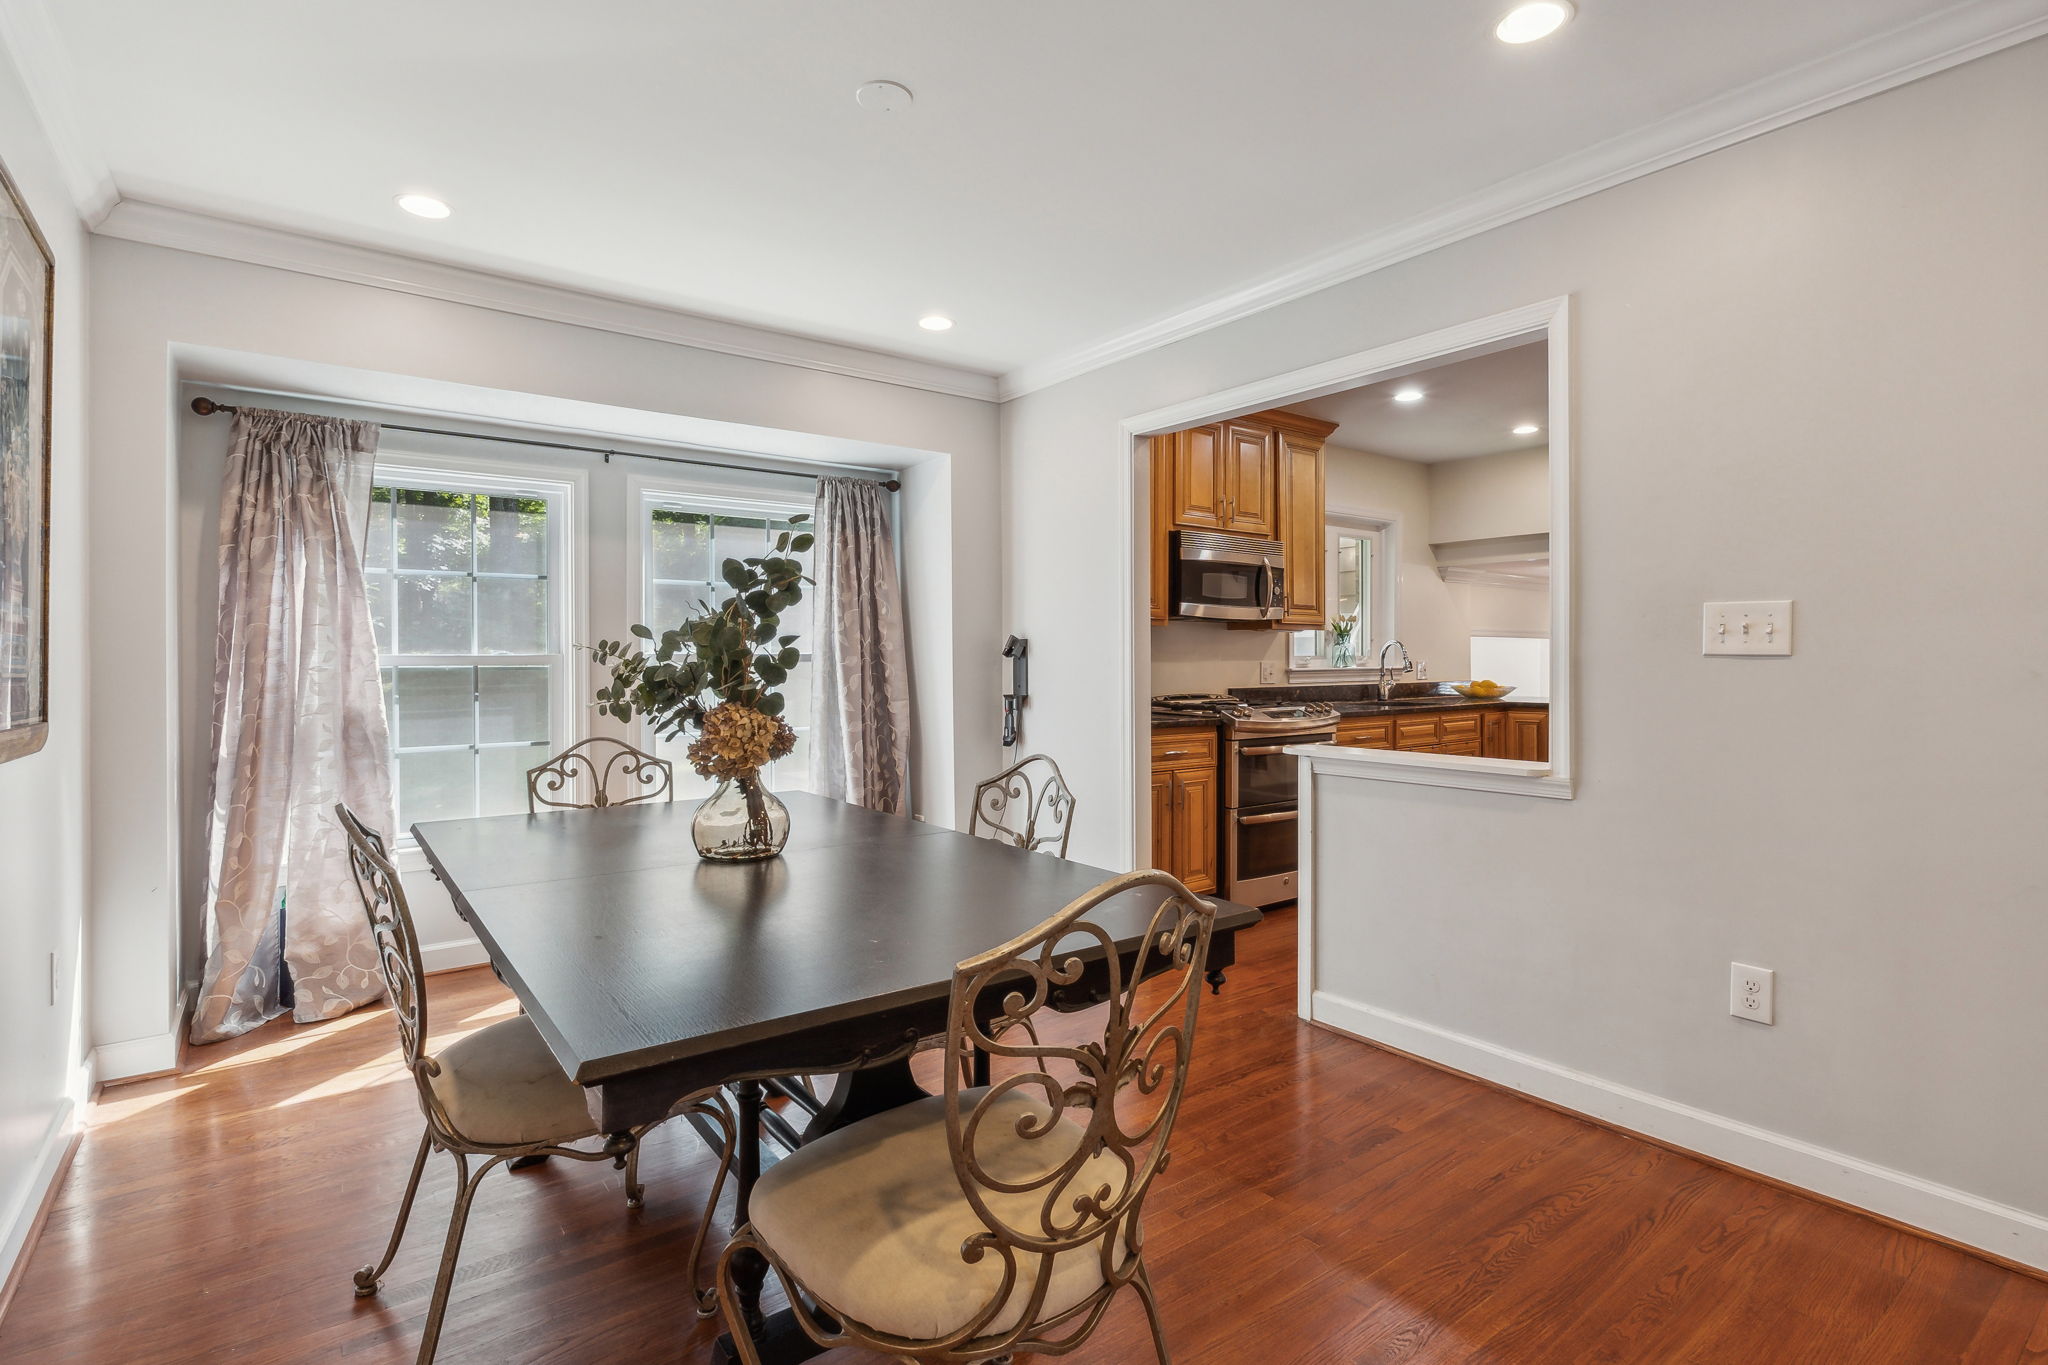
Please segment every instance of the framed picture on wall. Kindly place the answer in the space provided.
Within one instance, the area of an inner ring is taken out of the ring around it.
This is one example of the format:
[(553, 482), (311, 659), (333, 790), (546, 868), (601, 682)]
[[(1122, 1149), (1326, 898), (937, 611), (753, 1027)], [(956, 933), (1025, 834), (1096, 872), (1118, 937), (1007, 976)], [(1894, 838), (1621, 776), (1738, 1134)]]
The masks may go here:
[(44, 746), (48, 727), (48, 603), (53, 257), (10, 175), (0, 171), (0, 342), (0, 763), (30, 754)]

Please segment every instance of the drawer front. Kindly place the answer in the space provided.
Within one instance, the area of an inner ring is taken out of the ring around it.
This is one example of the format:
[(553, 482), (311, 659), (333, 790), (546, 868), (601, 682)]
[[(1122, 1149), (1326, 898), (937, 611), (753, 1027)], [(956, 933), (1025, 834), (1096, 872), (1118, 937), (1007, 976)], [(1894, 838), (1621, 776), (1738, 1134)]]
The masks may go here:
[(1440, 717), (1440, 742), (1447, 744), (1479, 740), (1481, 734), (1482, 718), (1479, 713), (1461, 713)]
[(1437, 751), (1445, 754), (1465, 756), (1483, 756), (1481, 742), (1476, 736), (1469, 739), (1447, 742), (1439, 746)]
[(1335, 743), (1343, 746), (1389, 749), (1395, 748), (1394, 721), (1389, 717), (1355, 717), (1338, 719)]
[(1152, 736), (1152, 760), (1155, 768), (1180, 769), (1195, 768), (1213, 770), (1218, 762), (1218, 739), (1215, 731), (1192, 729), (1170, 729), (1154, 732)]
[(1395, 722), (1395, 747), (1400, 750), (1415, 751), (1433, 749), (1439, 741), (1438, 723), (1434, 716), (1401, 719)]

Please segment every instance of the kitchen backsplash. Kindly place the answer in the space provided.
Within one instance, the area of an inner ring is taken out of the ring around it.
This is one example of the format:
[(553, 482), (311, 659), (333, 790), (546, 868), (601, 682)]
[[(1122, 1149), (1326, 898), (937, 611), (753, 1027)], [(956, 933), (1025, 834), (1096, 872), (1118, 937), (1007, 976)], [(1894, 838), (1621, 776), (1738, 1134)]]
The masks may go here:
[(1230, 630), (1216, 622), (1172, 621), (1151, 627), (1152, 663), (1151, 691), (1154, 695), (1191, 692), (1222, 692), (1231, 688), (1259, 685), (1261, 662), (1284, 663), (1291, 635), (1283, 631)]

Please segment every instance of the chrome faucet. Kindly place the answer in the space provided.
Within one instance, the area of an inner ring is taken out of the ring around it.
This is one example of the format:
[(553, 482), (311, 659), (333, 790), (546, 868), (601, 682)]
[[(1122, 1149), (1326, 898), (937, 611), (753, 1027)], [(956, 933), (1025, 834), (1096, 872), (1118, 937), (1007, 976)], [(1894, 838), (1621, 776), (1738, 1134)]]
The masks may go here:
[(1389, 670), (1387, 663), (1388, 650), (1398, 650), (1403, 663), (1398, 672), (1403, 673), (1414, 672), (1414, 665), (1407, 653), (1404, 645), (1397, 639), (1390, 639), (1383, 647), (1379, 655), (1380, 687), (1380, 699), (1382, 703), (1390, 701), (1395, 683), (1389, 675), (1395, 670)]

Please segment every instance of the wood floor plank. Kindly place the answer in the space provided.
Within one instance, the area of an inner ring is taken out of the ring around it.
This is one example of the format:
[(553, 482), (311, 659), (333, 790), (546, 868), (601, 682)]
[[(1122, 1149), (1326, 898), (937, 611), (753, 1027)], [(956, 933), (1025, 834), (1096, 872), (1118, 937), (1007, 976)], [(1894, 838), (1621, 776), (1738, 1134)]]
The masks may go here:
[[(1428, 1365), (1483, 1361), (1501, 1365), (1989, 1365), (2048, 1364), (2048, 1283), (1361, 1043), (1302, 1025), (1294, 1016), (1294, 925), (1284, 912), (1240, 938), (1241, 959), (1223, 996), (1205, 998), (1173, 1165), (1152, 1196), (1146, 1242), (1170, 1338), (1181, 1365)], [(319, 1026), (275, 1025), (192, 1054), (186, 1073), (106, 1091), (0, 1330), (5, 1365), (313, 1365), (405, 1365), (413, 1359), (453, 1189), (447, 1158), (431, 1163), (406, 1246), (377, 1299), (354, 1300), (349, 1275), (380, 1252), (421, 1124), (387, 1014), (376, 1008)], [(473, 1218), (440, 1358), (447, 1365), (577, 1365), (624, 1359), (700, 1362), (718, 1328), (691, 1313), (683, 1258), (713, 1165), (699, 1143), (681, 1128), (656, 1132), (642, 1157), (648, 1207), (627, 1211), (618, 1171), (568, 1162), (488, 1180)], [(433, 978), (430, 995), (435, 1046), (514, 1013), (502, 986), (482, 970)], [(1143, 1315), (1130, 1299), (1115, 1305), (1076, 1365), (1127, 1365), (1152, 1358)], [(887, 1365), (879, 1357), (844, 1352), (833, 1365)], [(918, 1061), (930, 1085), (937, 1057)]]

